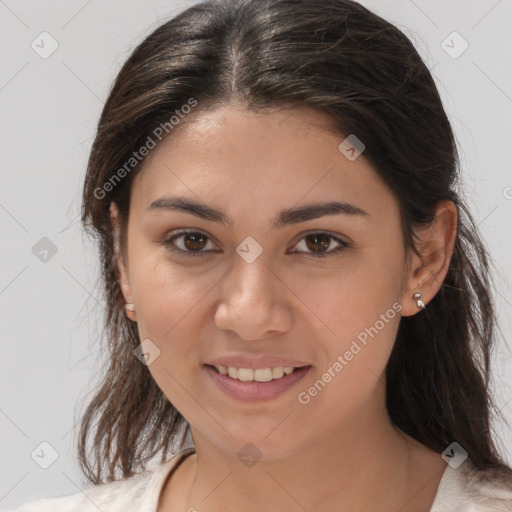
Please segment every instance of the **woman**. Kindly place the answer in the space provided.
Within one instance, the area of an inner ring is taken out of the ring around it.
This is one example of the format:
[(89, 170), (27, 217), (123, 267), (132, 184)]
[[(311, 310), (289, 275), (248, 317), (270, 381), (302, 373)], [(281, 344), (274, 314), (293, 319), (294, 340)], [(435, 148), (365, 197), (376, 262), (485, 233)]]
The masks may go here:
[[(26, 504), (18, 510), (199, 511), (397, 511), (512, 510), (512, 474), (495, 447), (490, 420), (489, 364), (495, 326), (487, 253), (461, 197), (457, 194), (458, 162), (453, 133), (430, 73), (407, 37), (391, 24), (352, 1), (283, 0), (212, 0), (193, 6), (152, 32), (135, 50), (118, 75), (102, 114), (88, 164), (83, 200), (83, 225), (98, 237), (108, 309), (106, 324), (110, 361), (103, 382), (83, 417), (79, 447), (80, 464), (92, 487), (81, 494)], [(147, 469), (157, 455), (160, 464)]]

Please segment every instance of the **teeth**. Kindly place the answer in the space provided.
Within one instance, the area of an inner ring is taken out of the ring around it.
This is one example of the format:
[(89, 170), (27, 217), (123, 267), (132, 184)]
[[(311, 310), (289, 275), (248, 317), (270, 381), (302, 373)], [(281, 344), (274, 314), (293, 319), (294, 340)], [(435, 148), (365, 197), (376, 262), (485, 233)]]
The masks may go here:
[(238, 380), (243, 381), (253, 381), (254, 379), (254, 370), (250, 369), (241, 368), (237, 370), (238, 374)]
[(259, 382), (268, 382), (275, 379), (279, 379), (286, 375), (290, 374), (294, 371), (294, 367), (279, 367), (259, 369), (240, 368), (232, 367), (216, 366), (216, 368), (220, 374), (225, 375), (237, 380), (248, 382), (254, 381)]
[(272, 377), (273, 379), (277, 379), (283, 377), (284, 373), (284, 368), (282, 367), (276, 367), (272, 369)]
[(254, 372), (254, 379), (258, 382), (268, 382), (272, 380), (273, 378), (272, 369), (268, 368), (264, 368), (266, 369), (256, 369)]

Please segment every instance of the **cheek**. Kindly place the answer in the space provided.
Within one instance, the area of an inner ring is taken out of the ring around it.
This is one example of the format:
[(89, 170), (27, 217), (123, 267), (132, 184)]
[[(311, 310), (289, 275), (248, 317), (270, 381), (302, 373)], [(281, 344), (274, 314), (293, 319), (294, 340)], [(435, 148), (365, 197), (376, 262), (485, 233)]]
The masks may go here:
[(400, 299), (401, 263), (396, 256), (393, 264), (382, 265), (383, 256), (367, 253), (356, 253), (342, 265), (329, 271), (322, 276), (310, 277), (299, 277), (296, 282), (296, 289), (300, 291), (300, 298), (310, 309), (309, 317), (313, 318), (312, 313), (324, 324), (323, 339), (328, 340), (329, 352), (343, 348), (343, 344), (354, 338), (378, 322), (378, 329), (382, 329), (381, 315), (385, 315), (386, 326), (392, 320), (398, 318), (397, 311), (401, 306), (396, 302)]
[(361, 280), (357, 280), (352, 290), (346, 281), (343, 293), (338, 290), (317, 289), (316, 313), (325, 325), (321, 336), (317, 337), (318, 345), (316, 349), (317, 354), (321, 353), (315, 373), (312, 377), (316, 379), (324, 375), (324, 382), (336, 381), (345, 391), (355, 387), (363, 391), (364, 383), (370, 381), (374, 382), (382, 372), (388, 360), (395, 340), (400, 318), (401, 305), (392, 291), (387, 290), (387, 294), (379, 292), (378, 288), (370, 289), (361, 286)]
[(205, 326), (204, 305), (208, 297), (208, 292), (220, 278), (206, 273), (201, 274), (171, 263), (163, 258), (152, 263), (147, 257), (139, 268), (133, 267), (134, 273), (137, 277), (134, 284), (134, 298), (136, 302), (138, 331), (141, 340), (151, 340), (150, 346), (159, 355), (148, 367), (154, 380), (170, 401), (181, 411), (190, 409), (191, 398), (187, 392), (191, 387), (190, 376), (196, 374), (200, 358), (201, 330)]
[(308, 296), (315, 316), (320, 318), (325, 327), (318, 339), (317, 355), (322, 353), (315, 371), (304, 384), (301, 389), (305, 394), (301, 403), (308, 402), (310, 410), (333, 408), (334, 415), (349, 415), (368, 398), (378, 384), (392, 350), (401, 316), (400, 291), (401, 268), (398, 257), (395, 265), (383, 267), (379, 256), (364, 255), (351, 261), (351, 265), (332, 273), (329, 280), (316, 280), (314, 286), (306, 280), (300, 284), (304, 299)]
[[(302, 384), (296, 396), (296, 400), (304, 418), (325, 417), (323, 428), (327, 430), (334, 430), (340, 425), (354, 417), (363, 406), (379, 393), (385, 394), (383, 373), (393, 347), (400, 318), (401, 304), (393, 299), (393, 293), (388, 292), (388, 296), (378, 293), (374, 295), (374, 289), (366, 288), (366, 292), (360, 287), (361, 281), (351, 279), (344, 282), (346, 293), (324, 293), (317, 311), (321, 311), (325, 322), (334, 333), (324, 330), (324, 334), (317, 339), (318, 345), (316, 352), (319, 357), (318, 363)], [(353, 283), (358, 286), (352, 290), (349, 285)]]
[(137, 320), (140, 331), (147, 337), (153, 337), (161, 342), (166, 344), (175, 337), (175, 333), (182, 331), (182, 325), (192, 326), (191, 318), (207, 292), (215, 283), (213, 276), (208, 277), (208, 274), (201, 274), (171, 263), (161, 256), (153, 261), (149, 258), (143, 260), (145, 264), (141, 264), (134, 268), (135, 279), (132, 288), (137, 309)]
[(150, 340), (157, 348), (158, 357), (154, 358), (148, 368), (157, 385), (178, 410), (194, 415), (199, 414), (196, 421), (204, 422), (209, 420), (201, 415), (201, 411), (196, 411), (190, 393), (197, 394), (191, 389), (190, 376), (197, 370), (198, 360), (197, 344), (201, 337), (200, 332), (201, 322), (198, 317), (202, 302), (207, 291), (215, 284), (215, 280), (204, 274), (195, 273), (177, 265), (173, 265), (162, 256), (153, 260), (149, 257), (139, 259), (143, 263), (133, 267), (133, 274), (136, 278), (132, 286), (137, 313), (137, 324), (141, 340)]

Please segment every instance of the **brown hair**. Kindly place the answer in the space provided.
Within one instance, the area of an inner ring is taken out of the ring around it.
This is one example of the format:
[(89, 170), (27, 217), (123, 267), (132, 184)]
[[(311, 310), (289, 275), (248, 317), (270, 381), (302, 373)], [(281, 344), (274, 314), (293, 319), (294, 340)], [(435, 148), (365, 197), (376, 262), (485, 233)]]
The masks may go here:
[[(254, 112), (282, 105), (311, 108), (326, 115), (340, 134), (355, 134), (367, 146), (364, 153), (396, 196), (400, 204), (405, 246), (414, 250), (414, 229), (433, 220), (436, 203), (447, 198), (456, 204), (459, 216), (456, 242), (449, 269), (440, 290), (424, 310), (413, 316), (401, 318), (398, 335), (386, 369), (387, 406), (391, 420), (397, 427), (431, 449), (441, 453), (454, 440), (464, 447), (476, 467), (506, 467), (495, 447), (491, 432), (491, 411), (495, 408), (490, 395), (489, 374), (496, 319), (490, 292), (489, 258), (472, 218), (457, 192), (459, 160), (453, 133), (431, 75), (409, 39), (399, 29), (357, 3), (346, 0), (212, 0), (196, 4), (156, 29), (139, 44), (119, 72), (102, 112), (89, 159), (83, 192), (82, 221), (85, 229), (98, 239), (106, 304), (105, 327), (109, 363), (102, 382), (82, 418), (78, 450), (81, 468), (93, 485), (117, 479), (116, 468), (128, 478), (158, 453), (166, 461), (171, 443), (187, 422), (166, 398), (146, 368), (132, 353), (140, 342), (136, 324), (126, 319), (114, 256), (114, 238), (108, 209), (112, 201), (119, 205), (121, 234), (120, 246), (124, 254), (131, 185), (145, 161), (125, 167), (136, 151), (154, 137), (159, 126), (166, 126), (165, 136), (172, 136), (169, 119), (193, 98), (197, 105), (185, 121), (204, 109), (235, 102)], [(92, 453), (87, 453), (87, 442), (92, 435)]]

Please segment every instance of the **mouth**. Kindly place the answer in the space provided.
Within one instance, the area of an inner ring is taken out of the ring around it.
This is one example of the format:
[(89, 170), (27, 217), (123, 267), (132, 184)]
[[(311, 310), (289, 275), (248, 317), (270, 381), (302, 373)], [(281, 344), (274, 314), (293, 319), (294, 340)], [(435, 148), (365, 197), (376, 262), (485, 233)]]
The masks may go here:
[(288, 375), (303, 368), (307, 368), (309, 365), (298, 367), (286, 367), (280, 366), (254, 369), (250, 368), (230, 367), (211, 365), (206, 365), (215, 370), (218, 374), (226, 376), (234, 380), (238, 380), (244, 382), (258, 382), (263, 383), (283, 378), (286, 375)]
[(307, 374), (312, 367), (311, 365), (293, 367), (289, 366), (285, 367), (281, 366), (254, 369), (252, 368), (218, 366), (205, 363), (204, 368), (209, 376), (217, 385), (220, 390), (231, 397), (239, 400), (251, 402), (274, 399), (292, 387)]

